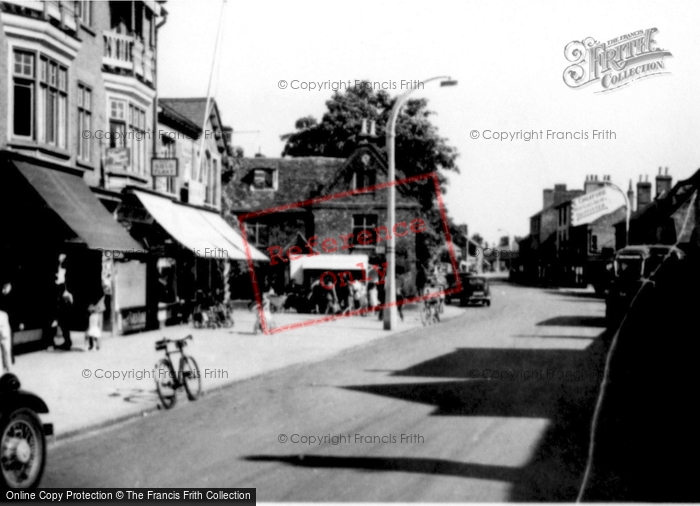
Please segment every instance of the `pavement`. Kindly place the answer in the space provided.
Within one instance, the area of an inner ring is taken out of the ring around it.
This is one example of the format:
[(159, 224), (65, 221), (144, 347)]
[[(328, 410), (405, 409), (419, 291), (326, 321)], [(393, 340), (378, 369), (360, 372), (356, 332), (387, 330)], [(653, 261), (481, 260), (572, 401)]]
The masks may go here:
[[(319, 362), (350, 349), (421, 326), (417, 306), (404, 307), (405, 318), (394, 331), (385, 331), (376, 316), (355, 316), (298, 328), (270, 335), (254, 334), (255, 313), (242, 309), (234, 310), (234, 327), (230, 329), (195, 329), (190, 325), (180, 325), (125, 336), (103, 337), (100, 351), (86, 351), (83, 332), (72, 332), (73, 347), (71, 351), (50, 349), (17, 356), (12, 370), (19, 378), (23, 388), (41, 397), (48, 405), (50, 413), (42, 416), (42, 421), (54, 424), (55, 438), (59, 440), (102, 428), (135, 417), (144, 417), (161, 408), (155, 387), (155, 364), (165, 353), (155, 350), (155, 342), (161, 338), (178, 339), (191, 334), (193, 338), (185, 352), (196, 359), (202, 376), (203, 395), (231, 384), (298, 364)], [(273, 315), (277, 327), (313, 319), (314, 315), (286, 313)], [(464, 310), (446, 305), (442, 319), (452, 319)], [(183, 390), (178, 392), (178, 403), (189, 402)]]

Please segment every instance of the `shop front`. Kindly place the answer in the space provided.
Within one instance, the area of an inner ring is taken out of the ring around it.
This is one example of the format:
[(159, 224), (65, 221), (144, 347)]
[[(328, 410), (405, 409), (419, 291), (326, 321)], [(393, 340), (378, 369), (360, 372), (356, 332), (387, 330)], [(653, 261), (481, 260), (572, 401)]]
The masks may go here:
[[(16, 351), (45, 347), (52, 344), (54, 335), (61, 332), (57, 320), (61, 319), (65, 324), (64, 328), (81, 331), (87, 327), (87, 307), (105, 295), (109, 305), (114, 288), (109, 285), (112, 260), (106, 258), (105, 252), (121, 254), (142, 249), (99, 202), (83, 179), (82, 172), (8, 152), (0, 154), (0, 211), (3, 217), (0, 227), (0, 283), (10, 285), (11, 289), (2, 302), (9, 315), (13, 333), (13, 342)], [(72, 304), (59, 315), (59, 300), (67, 290), (71, 295)], [(113, 317), (108, 310), (105, 318), (110, 325)]]
[[(180, 202), (173, 198), (139, 188), (130, 187), (124, 190), (122, 202), (117, 211), (120, 220), (130, 221), (130, 235), (148, 247), (150, 261), (146, 268), (146, 289), (145, 304), (147, 308), (145, 319), (147, 328), (153, 328), (183, 321), (190, 315), (195, 305), (211, 302), (227, 302), (230, 296), (229, 275), (231, 262), (240, 262), (245, 269), (246, 257), (244, 239), (219, 214), (208, 209)], [(255, 262), (267, 262), (269, 258), (251, 246), (251, 254)]]

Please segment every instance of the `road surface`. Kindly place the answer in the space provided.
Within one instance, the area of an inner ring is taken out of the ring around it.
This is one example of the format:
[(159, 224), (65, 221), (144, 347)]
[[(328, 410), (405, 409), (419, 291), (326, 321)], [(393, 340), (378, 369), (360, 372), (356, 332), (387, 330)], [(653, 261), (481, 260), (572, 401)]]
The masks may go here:
[(190, 403), (182, 394), (175, 408), (61, 442), (50, 448), (42, 487), (257, 487), (257, 501), (411, 501), (432, 502), (573, 501), (582, 476), (593, 404), (602, 372), (604, 303), (588, 295), (494, 283), (492, 307), (464, 308), (464, 314), (453, 320), (384, 339), (315, 364), (299, 365), (234, 385)]

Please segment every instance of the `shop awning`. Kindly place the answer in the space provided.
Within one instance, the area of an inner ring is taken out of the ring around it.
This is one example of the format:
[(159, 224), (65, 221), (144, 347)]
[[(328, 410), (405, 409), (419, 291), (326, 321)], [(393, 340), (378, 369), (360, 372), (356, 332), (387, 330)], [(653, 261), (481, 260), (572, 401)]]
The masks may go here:
[(92, 249), (117, 250), (125, 251), (130, 250), (139, 251), (143, 249), (129, 234), (125, 228), (116, 221), (93, 193), (81, 176), (35, 165), (27, 161), (12, 160), (11, 162), (45, 202), (77, 236), (78, 240)]
[[(363, 270), (372, 272), (372, 270), (369, 265), (368, 255), (364, 254), (354, 254), (350, 255), (344, 254), (320, 254), (311, 256), (303, 256), (297, 259), (290, 259), (290, 277), (300, 283), (302, 282), (303, 271), (307, 270), (340, 271), (358, 271)], [(362, 267), (358, 266), (360, 263)]]
[[(242, 236), (223, 219), (220, 215), (210, 212), (203, 211), (199, 210), (201, 214), (214, 229), (223, 236), (237, 248), (245, 253), (245, 242)], [(251, 256), (253, 260), (262, 261), (269, 261), (268, 257), (250, 244), (248, 244)]]
[[(244, 243), (241, 236), (216, 213), (203, 210), (162, 197), (138, 190), (134, 190), (135, 195), (155, 220), (177, 241), (185, 247), (193, 251), (198, 257), (237, 260), (247, 260)], [(251, 245), (250, 250), (253, 260), (270, 261), (265, 255)]]

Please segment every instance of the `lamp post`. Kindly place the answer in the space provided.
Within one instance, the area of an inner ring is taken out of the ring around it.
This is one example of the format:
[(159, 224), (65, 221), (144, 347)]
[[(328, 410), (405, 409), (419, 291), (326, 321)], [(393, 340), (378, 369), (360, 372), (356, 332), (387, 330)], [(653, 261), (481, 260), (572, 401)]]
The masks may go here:
[[(395, 330), (398, 324), (398, 317), (396, 303), (396, 292), (395, 237), (393, 233), (396, 217), (395, 207), (396, 199), (395, 186), (391, 184), (388, 188), (387, 226), (389, 238), (387, 246), (387, 284), (385, 292), (385, 302), (388, 306), (383, 311), (384, 330)], [(396, 180), (395, 153), (395, 132), (396, 122), (400, 109), (414, 89), (409, 89), (398, 97), (391, 111), (386, 131), (386, 143), (388, 155), (388, 183)], [(441, 86), (449, 86), (458, 84), (448, 76), (440, 76), (421, 81), (422, 84), (441, 79)]]
[(625, 246), (629, 245), (629, 235), (631, 212), (631, 204), (627, 195), (620, 187), (611, 181), (607, 180), (602, 183), (609, 186), (621, 193), (624, 199), (626, 208), (626, 213)]

